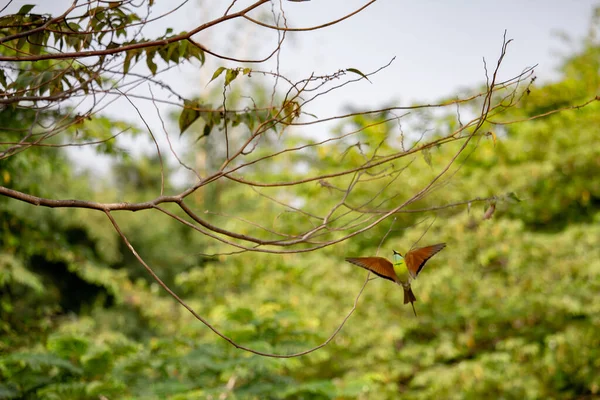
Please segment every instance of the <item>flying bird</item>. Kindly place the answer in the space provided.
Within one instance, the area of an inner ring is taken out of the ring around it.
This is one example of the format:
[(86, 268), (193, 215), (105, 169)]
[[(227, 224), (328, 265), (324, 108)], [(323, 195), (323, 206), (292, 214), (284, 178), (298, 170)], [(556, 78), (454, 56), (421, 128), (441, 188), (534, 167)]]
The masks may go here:
[[(418, 276), (426, 262), (433, 256), (446, 247), (446, 243), (441, 243), (412, 250), (407, 252), (405, 256), (394, 250), (393, 253), (392, 262), (382, 257), (368, 257), (346, 258), (346, 261), (368, 270), (381, 277), (394, 282), (402, 286), (404, 290), (404, 304), (411, 303), (415, 316), (417, 315), (413, 304), (417, 299), (412, 291), (410, 282)], [(406, 273), (408, 270), (408, 277)]]

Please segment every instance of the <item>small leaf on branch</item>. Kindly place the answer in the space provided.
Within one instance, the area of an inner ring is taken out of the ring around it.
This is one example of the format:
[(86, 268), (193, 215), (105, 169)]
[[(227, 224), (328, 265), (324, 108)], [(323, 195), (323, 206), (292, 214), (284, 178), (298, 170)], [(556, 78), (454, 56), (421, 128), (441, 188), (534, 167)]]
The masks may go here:
[(238, 75), (240, 71), (238, 70), (240, 69), (227, 69), (225, 80), (225, 86), (228, 86)]
[(25, 4), (27, 5), (23, 5), (17, 13), (19, 15), (25, 15), (29, 13), (35, 6), (36, 5), (29, 4)]
[(349, 68), (345, 70), (345, 71), (354, 73), (359, 75), (364, 78), (371, 83), (372, 83), (364, 73), (363, 73), (359, 70), (355, 68)]
[(154, 57), (156, 53), (156, 49), (147, 49), (146, 52), (146, 63), (148, 67), (152, 74), (152, 75), (156, 75), (157, 69), (157, 65), (153, 60)]
[(516, 192), (510, 192), (506, 194), (505, 197), (506, 200), (510, 200), (512, 202), (519, 202), (523, 201), (514, 193)]
[(18, 39), (16, 46), (17, 49), (22, 49), (25, 45), (27, 42), (27, 37), (25, 36)]
[(423, 148), (421, 152), (423, 156), (426, 163), (431, 167), (432, 167), (432, 163), (430, 149), (428, 148)]
[(7, 83), (7, 79), (4, 70), (1, 70), (0, 68), (0, 85), (2, 85), (2, 87), (6, 88), (8, 84)]
[(209, 136), (212, 130), (214, 124), (206, 122), (204, 127), (203, 130), (203, 134), (197, 138), (197, 141), (206, 136)]
[(184, 109), (180, 115), (179, 120), (180, 135), (182, 135), (187, 128), (192, 124), (199, 118), (201, 114), (198, 109), (200, 106), (197, 101), (184, 100)]
[(221, 66), (222, 67), (217, 68), (217, 70), (213, 73), (212, 77), (209, 82), (209, 83), (216, 79), (217, 78), (222, 74), (222, 72), (226, 70), (226, 68)]
[(135, 57), (136, 62), (140, 55), (140, 50), (136, 49), (133, 50), (127, 51), (125, 54), (125, 59), (123, 65), (123, 70), (124, 74), (128, 73), (130, 68), (131, 62), (134, 58)]

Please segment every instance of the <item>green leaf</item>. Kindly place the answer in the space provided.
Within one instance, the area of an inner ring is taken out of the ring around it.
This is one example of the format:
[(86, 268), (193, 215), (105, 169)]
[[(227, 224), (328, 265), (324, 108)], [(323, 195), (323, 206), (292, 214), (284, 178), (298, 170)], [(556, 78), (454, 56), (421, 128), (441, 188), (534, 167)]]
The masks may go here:
[(146, 52), (146, 63), (148, 67), (152, 74), (153, 75), (155, 75), (157, 71), (157, 65), (153, 60), (154, 57), (156, 53), (156, 49), (147, 49)]
[(241, 307), (229, 312), (228, 316), (230, 320), (233, 320), (242, 323), (249, 323), (253, 320), (255, 316), (253, 311), (250, 309), (245, 307)]
[(249, 75), (252, 71), (252, 69), (250, 68), (244, 68), (243, 71), (243, 75)]
[(5, 88), (7, 87), (7, 83), (6, 76), (4, 72), (4, 70), (0, 70), (0, 84)]
[(129, 70), (132, 57), (132, 54), (128, 52), (126, 54), (123, 66), (123, 73), (126, 74), (127, 74)]
[(492, 137), (494, 146), (496, 145), (497, 139), (496, 134), (492, 131), (490, 131), (486, 134)]
[(432, 167), (432, 162), (430, 150), (429, 148), (423, 148), (421, 152), (423, 156), (426, 163), (431, 167)]
[(82, 29), (80, 25), (74, 22), (69, 22), (68, 24), (68, 28), (74, 32), (78, 32), (82, 31)]
[(213, 126), (213, 124), (207, 122), (204, 127), (203, 129), (203, 133), (197, 140), (201, 139), (202, 137), (209, 136), (212, 130)]
[(226, 68), (221, 66), (214, 72), (212, 77), (209, 83), (216, 79), (217, 78), (222, 74), (222, 72), (226, 70)]
[(11, 399), (15, 398), (15, 399), (20, 397), (20, 392), (16, 389), (14, 384), (11, 385), (7, 384), (0, 384), (0, 399)]
[(45, 289), (42, 281), (38, 275), (26, 268), (18, 258), (8, 253), (0, 253), (0, 269), (4, 274), (4, 278), (0, 280), (0, 288), (8, 284), (17, 283), (32, 289), (37, 294), (43, 293)]
[[(193, 57), (197, 59), (202, 63), (200, 64), (204, 64), (205, 60), (205, 56), (204, 51), (200, 48), (194, 45), (191, 45), (186, 47), (187, 51), (187, 59), (191, 59)], [(190, 42), (185, 41), (186, 45)]]
[(54, 73), (50, 71), (46, 71), (42, 73), (41, 73), (38, 78), (37, 85), (39, 88), (39, 94), (42, 95), (46, 92), (50, 92), (50, 87), (51, 85), (55, 85), (60, 82), (59, 80), (55, 79)]
[(37, 33), (30, 35), (28, 39), (29, 43), (29, 52), (34, 55), (39, 55), (44, 41), (44, 34), (41, 32), (37, 32)]
[(364, 78), (368, 81), (372, 83), (364, 73), (363, 73), (359, 70), (355, 68), (349, 68), (345, 70), (345, 71), (354, 73), (359, 75)]
[(17, 13), (19, 15), (25, 15), (29, 13), (35, 6), (36, 5), (29, 4), (25, 4), (27, 5), (23, 5)]
[(88, 350), (90, 343), (87, 338), (73, 335), (61, 336), (63, 335), (56, 335), (49, 338), (47, 344), (47, 349), (51, 352), (61, 357), (69, 359), (70, 358), (79, 358)]
[(201, 114), (198, 108), (200, 107), (199, 103), (195, 101), (185, 100), (184, 103), (184, 109), (179, 117), (179, 121), (180, 135), (183, 134), (186, 129), (191, 125), (199, 118)]
[(226, 73), (225, 82), (225, 86), (228, 86), (238, 75), (240, 71), (238, 70), (240, 69), (228, 69)]
[(515, 192), (510, 192), (505, 195), (505, 197), (506, 199), (514, 202), (521, 202), (522, 200), (517, 196)]
[(16, 46), (17, 49), (22, 49), (25, 45), (27, 42), (27, 38), (28, 37), (24, 36), (18, 39)]
[(124, 65), (123, 66), (123, 71), (125, 75), (129, 72), (131, 61), (134, 57), (138, 58), (140, 53), (140, 50), (134, 49), (136, 50), (127, 51), (125, 55)]
[(12, 353), (4, 357), (0, 358), (0, 364), (4, 369), (8, 363), (15, 363), (32, 370), (39, 370), (44, 367), (57, 368), (67, 371), (73, 374), (81, 375), (84, 371), (70, 362), (54, 354), (48, 353), (19, 352), (17, 353)]
[(171, 61), (178, 64), (180, 56), (185, 56), (187, 51), (188, 45), (188, 41), (183, 41), (181, 42), (176, 42), (171, 44), (167, 53), (167, 59), (164, 60), (167, 62)]
[(296, 398), (322, 398), (331, 399), (335, 398), (336, 388), (334, 384), (330, 381), (322, 380), (317, 380), (291, 385), (284, 393), (285, 398), (295, 397)]

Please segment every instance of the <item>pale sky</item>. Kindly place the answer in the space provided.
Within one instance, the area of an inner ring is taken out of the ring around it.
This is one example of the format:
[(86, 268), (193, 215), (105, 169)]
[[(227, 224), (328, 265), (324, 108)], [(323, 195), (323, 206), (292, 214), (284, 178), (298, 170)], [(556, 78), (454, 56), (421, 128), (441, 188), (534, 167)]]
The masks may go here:
[[(527, 67), (537, 64), (536, 73), (541, 81), (552, 77), (557, 65), (556, 53), (569, 53), (568, 48), (557, 38), (556, 32), (563, 32), (575, 38), (584, 36), (589, 28), (594, 5), (600, 6), (600, 1), (580, 0), (572, 1), (540, 0), (518, 1), (414, 1), (380, 0), (357, 15), (332, 27), (310, 32), (294, 33), (281, 54), (281, 70), (292, 76), (303, 77), (312, 72), (323, 74), (350, 67), (357, 68), (363, 72), (374, 70), (396, 57), (392, 65), (371, 79), (372, 83), (362, 82), (327, 98), (325, 106), (334, 112), (348, 102), (364, 107), (376, 106), (393, 101), (404, 103), (418, 100), (431, 101), (439, 97), (453, 94), (457, 89), (482, 83), (485, 79), (482, 58), (494, 66), (500, 51), (504, 31), (514, 40), (509, 49), (502, 72), (503, 77), (513, 77)], [(365, 0), (313, 0), (299, 3), (284, 2), (289, 27), (301, 27), (316, 25), (342, 16), (366, 3)], [(252, 42), (238, 37), (246, 34), (250, 24), (245, 22), (239, 25), (237, 40), (242, 43)], [(202, 11), (210, 11), (214, 1), (202, 1)], [(250, 55), (233, 49), (233, 52), (242, 56)], [(227, 38), (235, 42), (236, 36), (230, 34)]]
[[(385, 104), (404, 105), (417, 101), (430, 102), (442, 96), (451, 96), (458, 89), (481, 84), (485, 80), (482, 58), (486, 58), (488, 65), (495, 65), (501, 47), (504, 31), (514, 41), (509, 48), (501, 74), (504, 79), (516, 75), (525, 68), (537, 64), (536, 73), (540, 82), (553, 78), (559, 60), (555, 54), (570, 54), (573, 50), (555, 35), (560, 31), (572, 37), (577, 46), (589, 28), (594, 6), (600, 6), (600, 1), (584, 0), (561, 1), (553, 0), (458, 1), (426, 0), (417, 1), (379, 0), (357, 15), (334, 26), (315, 31), (290, 34), (280, 56), (280, 72), (294, 79), (301, 79), (313, 73), (326, 74), (352, 67), (367, 73), (380, 67), (396, 57), (392, 65), (372, 78), (371, 83), (362, 81), (329, 95), (321, 101), (313, 104), (311, 111), (324, 118), (339, 113), (349, 104), (362, 109), (376, 108)], [(197, 40), (219, 53), (240, 57), (255, 57), (269, 52), (277, 34), (241, 19), (199, 35)], [(289, 27), (303, 27), (317, 25), (342, 16), (365, 4), (366, 0), (313, 0), (306, 2), (283, 2)], [(160, 35), (166, 27), (173, 27), (175, 32), (188, 31), (211, 18), (222, 15), (229, 2), (220, 0), (190, 0), (183, 8), (155, 26), (147, 35)], [(206, 85), (214, 70), (220, 65), (233, 66), (210, 58), (205, 67), (200, 68), (198, 63), (180, 66), (161, 78), (186, 95), (196, 96), (206, 91)], [(63, 10), (71, 2), (64, 0), (20, 0), (12, 2), (3, 14), (14, 12), (24, 4), (38, 4), (34, 12)], [(131, 108), (117, 103), (107, 112), (143, 126)], [(139, 104), (149, 123), (158, 132), (162, 132), (152, 103)], [(157, 14), (180, 2), (157, 0)], [(264, 16), (269, 14), (271, 6), (267, 5), (252, 16)], [(253, 2), (246, 0), (239, 0), (233, 10), (238, 10)], [(274, 70), (274, 62), (258, 67), (264, 70)], [(172, 134), (178, 138), (176, 124), (172, 124)], [(164, 106), (165, 116), (173, 108)]]

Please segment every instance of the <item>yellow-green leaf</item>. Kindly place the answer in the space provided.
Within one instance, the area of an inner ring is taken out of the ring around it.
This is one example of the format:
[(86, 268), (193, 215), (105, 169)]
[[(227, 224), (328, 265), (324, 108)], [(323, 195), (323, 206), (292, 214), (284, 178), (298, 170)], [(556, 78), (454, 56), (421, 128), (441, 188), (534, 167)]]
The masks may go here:
[(196, 101), (184, 100), (184, 109), (179, 117), (179, 121), (180, 135), (183, 134), (186, 129), (191, 125), (199, 118), (201, 114), (198, 109), (200, 106)]
[(222, 72), (226, 70), (226, 68), (224, 67), (219, 67), (213, 74), (213, 75), (209, 83), (216, 79), (217, 78), (222, 74)]
[(21, 7), (17, 14), (20, 15), (24, 15), (29, 13), (35, 6), (35, 5), (30, 4), (26, 4)]
[(237, 77), (239, 73), (239, 69), (228, 69), (226, 73), (225, 82), (225, 86), (227, 86)]
[(345, 71), (354, 73), (359, 75), (367, 80), (367, 81), (371, 82), (366, 75), (359, 70), (355, 68), (349, 68), (345, 70)]
[(426, 163), (431, 167), (432, 167), (432, 161), (431, 157), (430, 150), (429, 148), (423, 148), (421, 152), (423, 156)]

